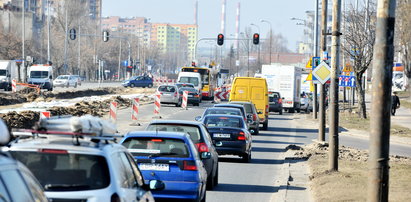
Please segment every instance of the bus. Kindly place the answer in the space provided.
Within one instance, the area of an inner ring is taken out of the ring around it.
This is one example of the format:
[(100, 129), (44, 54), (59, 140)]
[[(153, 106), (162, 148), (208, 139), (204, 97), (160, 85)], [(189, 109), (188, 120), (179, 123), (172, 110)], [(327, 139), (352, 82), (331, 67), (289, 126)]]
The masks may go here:
[(205, 67), (182, 67), (181, 72), (198, 72), (201, 76), (202, 84), (202, 88), (201, 90), (203, 99), (204, 98), (213, 99), (214, 93), (214, 79), (212, 73), (212, 69)]

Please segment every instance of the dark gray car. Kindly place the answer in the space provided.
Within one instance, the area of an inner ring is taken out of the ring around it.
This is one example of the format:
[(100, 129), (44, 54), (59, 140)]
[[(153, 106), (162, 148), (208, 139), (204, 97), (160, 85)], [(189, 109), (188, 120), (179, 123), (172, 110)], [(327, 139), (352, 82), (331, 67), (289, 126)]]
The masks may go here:
[(246, 113), (247, 121), (249, 128), (250, 133), (254, 135), (255, 135), (259, 134), (259, 130), (260, 120), (258, 116), (256, 107), (255, 106), (252, 102), (236, 101), (231, 101), (233, 102), (229, 102), (229, 104), (239, 104), (244, 106)]

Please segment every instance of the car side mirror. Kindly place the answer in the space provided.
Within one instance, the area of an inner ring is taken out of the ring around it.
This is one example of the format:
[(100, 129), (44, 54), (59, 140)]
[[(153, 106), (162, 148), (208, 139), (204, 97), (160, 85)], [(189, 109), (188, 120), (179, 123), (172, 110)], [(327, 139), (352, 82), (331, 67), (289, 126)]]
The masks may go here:
[(199, 116), (195, 117), (196, 122), (197, 121), (200, 121), (201, 117), (202, 116)]
[(286, 98), (282, 97), (283, 100)]
[(149, 183), (149, 188), (150, 190), (154, 190), (159, 191), (164, 189), (165, 187), (165, 185), (163, 181), (159, 180), (150, 180)]
[(249, 119), (253, 118), (252, 117), (252, 114), (248, 114), (247, 117)]
[(211, 157), (211, 153), (209, 152), (202, 152), (201, 155), (201, 159), (210, 159)]
[(50, 74), (49, 79), (52, 79), (52, 76)]
[(258, 111), (257, 114), (264, 114), (260, 111)]

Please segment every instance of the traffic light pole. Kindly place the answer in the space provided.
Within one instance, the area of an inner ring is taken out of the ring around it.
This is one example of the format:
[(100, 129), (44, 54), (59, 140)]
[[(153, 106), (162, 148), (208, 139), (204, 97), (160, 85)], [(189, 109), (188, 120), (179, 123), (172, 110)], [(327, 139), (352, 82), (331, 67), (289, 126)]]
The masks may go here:
[[(324, 142), (325, 140), (325, 125), (326, 121), (325, 104), (325, 84), (319, 84), (320, 88), (319, 89), (320, 93), (319, 106), (319, 126), (318, 141), (320, 142)], [(321, 31), (322, 35), (321, 42), (321, 48), (324, 54), (327, 48), (326, 46), (327, 40), (327, 16), (328, 4), (328, 0), (322, 0), (322, 16), (321, 21), (322, 19)], [(325, 57), (323, 54), (323, 58)], [(317, 5), (318, 7), (318, 2)]]

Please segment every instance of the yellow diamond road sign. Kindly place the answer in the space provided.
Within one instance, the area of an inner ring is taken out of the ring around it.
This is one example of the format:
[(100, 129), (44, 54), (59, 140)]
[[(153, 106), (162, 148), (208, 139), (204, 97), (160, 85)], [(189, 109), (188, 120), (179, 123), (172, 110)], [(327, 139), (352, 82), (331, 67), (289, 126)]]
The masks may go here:
[(325, 84), (330, 78), (331, 73), (331, 69), (327, 63), (323, 61), (313, 70), (312, 74), (317, 78), (317, 80), (321, 82), (319, 83)]

